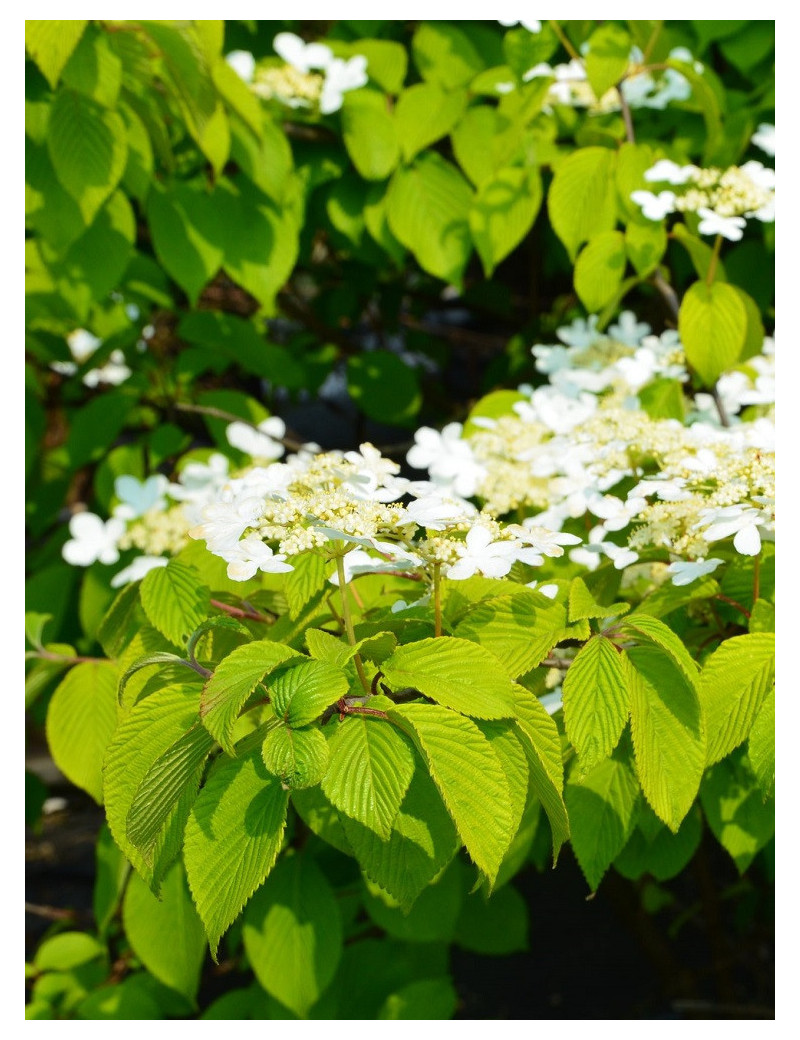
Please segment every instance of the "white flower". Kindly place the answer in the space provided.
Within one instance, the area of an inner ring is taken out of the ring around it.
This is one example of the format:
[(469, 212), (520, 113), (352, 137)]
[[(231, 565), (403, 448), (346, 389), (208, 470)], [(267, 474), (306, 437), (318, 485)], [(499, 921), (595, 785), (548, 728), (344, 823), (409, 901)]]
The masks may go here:
[(656, 221), (661, 220), (669, 214), (675, 211), (676, 194), (667, 190), (662, 191), (657, 195), (647, 190), (638, 190), (631, 193), (631, 199), (642, 208), (642, 213), (647, 219)]
[(347, 61), (338, 58), (334, 58), (327, 67), (325, 79), (320, 97), (319, 106), (321, 114), (329, 114), (338, 110), (342, 106), (344, 92), (365, 86), (368, 82), (367, 69), (367, 58), (362, 55), (355, 55)]
[(700, 207), (697, 212), (701, 219), (698, 229), (700, 234), (716, 235), (718, 234), (731, 241), (739, 241), (743, 236), (743, 230), (746, 225), (746, 220), (740, 216), (724, 217), (706, 207)]
[(558, 585), (550, 583), (541, 585), (535, 580), (527, 583), (526, 587), (536, 590), (549, 599), (555, 599), (558, 593), (559, 589)]
[(114, 486), (115, 495), (120, 501), (113, 511), (114, 515), (124, 520), (129, 520), (143, 516), (149, 509), (164, 510), (166, 503), (164, 495), (168, 488), (169, 483), (166, 477), (160, 474), (156, 474), (143, 481), (129, 475), (124, 475), (116, 478)]
[(677, 561), (670, 564), (666, 570), (672, 575), (672, 584), (676, 586), (682, 586), (690, 584), (698, 578), (710, 574), (724, 561), (718, 558), (705, 559), (701, 558), (695, 561)]
[(467, 503), (431, 494), (412, 501), (405, 509), (405, 518), (427, 529), (441, 531), (454, 524), (462, 522), (476, 511)]
[(119, 385), (123, 382), (132, 374), (131, 370), (125, 363), (125, 358), (123, 352), (117, 349), (112, 351), (106, 363), (99, 368), (88, 371), (83, 377), (82, 382), (87, 386), (94, 388), (100, 383), (104, 383), (112, 385)]
[(555, 70), (547, 63), (541, 62), (525, 72), (522, 76), (523, 82), (528, 82), (535, 78), (555, 75)]
[(231, 446), (240, 450), (254, 458), (270, 461), (280, 458), (284, 452), (284, 448), (280, 441), (284, 436), (286, 431), (284, 422), (276, 416), (272, 416), (259, 423), (257, 429), (243, 422), (235, 422), (226, 427), (226, 437)]
[(125, 524), (120, 518), (112, 518), (105, 522), (97, 515), (85, 511), (72, 516), (69, 523), (69, 529), (72, 539), (66, 542), (62, 549), (63, 558), (72, 565), (86, 567), (97, 561), (106, 564), (113, 564), (120, 558), (117, 544), (127, 528)]
[(757, 509), (740, 505), (734, 505), (715, 509), (708, 509), (701, 512), (701, 522), (694, 526), (698, 527), (708, 524), (701, 536), (710, 543), (734, 535), (733, 544), (736, 551), (743, 555), (757, 555), (761, 548), (761, 539), (758, 526), (763, 519)]
[(215, 501), (203, 508), (203, 522), (188, 531), (189, 537), (204, 540), (212, 553), (225, 557), (226, 553), (236, 553), (239, 540), (244, 532), (263, 513), (263, 499), (254, 496), (232, 501)]
[(77, 362), (81, 363), (93, 354), (103, 341), (86, 330), (82, 328), (77, 328), (67, 335), (67, 343), (74, 358)]
[(422, 427), (415, 432), (415, 444), (407, 454), (407, 461), (413, 468), (428, 469), (433, 480), (444, 485), (458, 496), (468, 498), (475, 494), (479, 484), (485, 475), (485, 468), (475, 460), (470, 442), (461, 438), (462, 424), (455, 422), (446, 425), (440, 433), (430, 427)]
[(206, 463), (198, 462), (190, 462), (184, 466), (179, 475), (179, 483), (170, 483), (169, 488), (169, 495), (177, 501), (189, 501), (204, 497), (209, 492), (221, 487), (228, 475), (229, 460), (221, 454), (216, 452), (210, 455)]
[(756, 160), (749, 160), (740, 167), (741, 172), (745, 173), (757, 186), (767, 191), (774, 191), (775, 187), (775, 170), (770, 167), (766, 167), (760, 162)]
[(681, 185), (687, 183), (699, 169), (695, 166), (691, 165), (682, 166), (668, 159), (661, 159), (644, 173), (644, 179), (649, 182), (664, 181), (674, 185)]
[(240, 581), (246, 581), (253, 577), (259, 570), (265, 573), (282, 573), (292, 571), (294, 567), (285, 562), (286, 558), (285, 554), (274, 554), (272, 549), (261, 538), (257, 533), (253, 532), (238, 543), (234, 552), (227, 553), (225, 558), (228, 560), (227, 575), (231, 580)]
[(616, 323), (608, 327), (608, 334), (619, 342), (632, 347), (638, 347), (643, 338), (651, 333), (651, 326), (644, 322), (638, 322), (634, 312), (628, 310), (621, 312)]
[(307, 73), (312, 69), (327, 69), (333, 60), (333, 53), (330, 48), (323, 44), (317, 43), (306, 44), (301, 38), (294, 34), (287, 32), (281, 32), (276, 35), (273, 42), (273, 47), (277, 54), (286, 62), (300, 72)]
[(775, 126), (770, 124), (761, 123), (751, 138), (751, 143), (755, 145), (767, 154), (774, 157), (775, 155)]
[(447, 573), (448, 578), (459, 580), (466, 579), (479, 572), (487, 577), (500, 578), (509, 572), (517, 554), (517, 548), (514, 542), (506, 541), (493, 542), (491, 533), (485, 528), (477, 526), (467, 532), (465, 543), (456, 546), (460, 559), (450, 567)]
[(519, 24), (525, 28), (530, 32), (535, 34), (541, 32), (541, 21), (520, 19), (516, 20), (506, 20), (498, 19), (499, 24), (509, 27)]
[(255, 66), (255, 58), (251, 52), (243, 50), (235, 50), (225, 55), (225, 60), (234, 70), (240, 77), (244, 81), (248, 83), (252, 82)]
[(134, 559), (130, 565), (117, 573), (110, 581), (111, 588), (118, 588), (129, 583), (140, 580), (151, 570), (168, 565), (169, 559), (164, 556), (152, 556), (144, 555)]

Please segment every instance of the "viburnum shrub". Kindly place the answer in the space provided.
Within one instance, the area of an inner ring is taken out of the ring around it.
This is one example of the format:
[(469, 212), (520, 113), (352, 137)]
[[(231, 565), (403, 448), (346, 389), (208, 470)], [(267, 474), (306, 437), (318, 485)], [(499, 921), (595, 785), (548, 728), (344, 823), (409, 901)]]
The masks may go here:
[[(26, 615), (28, 706), (44, 711), (49, 752), (66, 777), (104, 806), (92, 934), (62, 930), (35, 954), (29, 1017), (184, 1017), (195, 1013), (206, 951), (256, 976), (210, 1005), (204, 1018), (449, 1018), (457, 1011), (447, 944), (490, 954), (525, 948), (528, 911), (512, 880), (530, 862), (555, 864), (568, 841), (592, 893), (611, 869), (629, 879), (680, 875), (708, 827), (743, 874), (774, 835), (774, 344), (767, 264), (774, 224), (773, 99), (765, 85), (772, 39), (746, 22), (335, 22), (318, 39), (296, 22), (28, 22), (30, 497), (32, 610)], [(418, 331), (438, 297), (493, 311), (492, 289), (508, 300), (528, 242), (545, 252), (548, 306), (518, 321), (506, 351), (462, 410), (444, 407), (434, 385), (449, 355)], [(297, 436), (277, 413), (337, 380), (366, 417), (414, 431), (411, 448), (380, 450), (365, 437), (330, 450)], [(109, 949), (123, 950), (129, 974), (109, 980)], [(345, 330), (377, 307), (379, 319), (357, 339)]]

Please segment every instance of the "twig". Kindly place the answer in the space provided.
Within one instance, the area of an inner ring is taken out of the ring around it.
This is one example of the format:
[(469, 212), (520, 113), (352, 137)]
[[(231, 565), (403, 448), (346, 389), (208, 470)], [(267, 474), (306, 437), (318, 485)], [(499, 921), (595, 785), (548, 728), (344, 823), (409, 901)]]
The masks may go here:
[(250, 620), (257, 622), (268, 624), (272, 624), (275, 620), (275, 615), (268, 616), (257, 612), (236, 607), (214, 599), (210, 599), (210, 605), (223, 611), (233, 617)]

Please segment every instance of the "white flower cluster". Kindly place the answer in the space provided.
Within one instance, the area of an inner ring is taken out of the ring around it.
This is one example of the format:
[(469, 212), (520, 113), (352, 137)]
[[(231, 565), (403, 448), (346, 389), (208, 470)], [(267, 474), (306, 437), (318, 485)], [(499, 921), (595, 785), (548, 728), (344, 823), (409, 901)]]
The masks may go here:
[(371, 571), (412, 572), (422, 578), (431, 577), (435, 568), (456, 581), (478, 573), (492, 578), (506, 575), (517, 560), (537, 567), (545, 556), (562, 556), (564, 544), (576, 544), (580, 538), (542, 528), (501, 524), (487, 512), (482, 513), (455, 491), (444, 493), (436, 482), (411, 481), (399, 476), (399, 467), (366, 442), (357, 452), (289, 455), (285, 462), (253, 467), (228, 482), (202, 511), (203, 520), (189, 531), (190, 536), (204, 540), (209, 550), (226, 561), (229, 578), (246, 581), (259, 571), (270, 573), (292, 570), (290, 559), (308, 551), (343, 558), (346, 578)]
[(227, 56), (230, 65), (250, 84), (253, 92), (267, 99), (274, 98), (291, 108), (316, 108), (324, 115), (339, 111), (345, 93), (367, 84), (367, 57), (357, 54), (346, 60), (336, 57), (327, 45), (319, 43), (305, 43), (300, 37), (288, 32), (277, 33), (273, 43), (274, 49), (287, 65), (280, 67), (270, 65), (258, 67), (249, 52), (233, 52)]
[[(103, 342), (86, 329), (79, 328), (72, 331), (66, 338), (68, 346), (74, 361), (55, 361), (49, 366), (61, 375), (72, 376), (85, 361), (94, 354)], [(107, 360), (102, 366), (87, 371), (82, 378), (83, 384), (94, 389), (100, 384), (119, 385), (131, 375), (131, 370), (125, 362), (125, 356), (121, 350), (115, 349), (110, 354)]]
[(228, 459), (220, 453), (212, 453), (206, 462), (191, 461), (182, 469), (177, 482), (172, 483), (163, 475), (155, 474), (142, 481), (128, 474), (116, 478), (114, 488), (117, 503), (110, 518), (106, 520), (88, 511), (74, 513), (69, 522), (70, 539), (62, 547), (62, 555), (67, 562), (75, 566), (87, 567), (96, 562), (111, 565), (118, 562), (121, 550), (138, 549), (143, 553), (111, 578), (111, 586), (116, 588), (141, 578), (151, 569), (166, 565), (170, 556), (179, 551), (187, 543), (189, 527), (199, 519), (199, 511), (228, 478)]
[[(597, 98), (588, 80), (585, 63), (574, 57), (570, 62), (553, 66), (545, 62), (537, 64), (522, 75), (523, 83), (541, 77), (552, 77), (555, 82), (550, 86), (546, 101), (547, 106), (558, 104), (587, 109), (596, 113), (619, 111), (622, 106), (616, 88), (610, 88), (602, 97)], [(656, 76), (643, 65), (644, 56), (637, 46), (631, 49), (628, 68), (622, 81), (621, 90), (626, 102), (633, 108), (665, 109), (670, 102), (687, 100), (691, 95), (691, 88), (687, 79), (676, 69), (666, 68)], [(684, 48), (674, 48), (668, 57), (693, 63), (692, 55)], [(702, 69), (702, 65), (694, 63), (696, 68)]]
[[(716, 390), (731, 418), (731, 427), (721, 427), (712, 395), (698, 394), (686, 425), (676, 419), (652, 419), (641, 408), (637, 394), (655, 379), (687, 379), (681, 344), (675, 331), (653, 336), (649, 327), (626, 311), (606, 335), (596, 331), (596, 317), (558, 330), (560, 344), (532, 348), (538, 370), (549, 374), (549, 385), (519, 388), (524, 397), (513, 406), (513, 415), (473, 418), (471, 435), (464, 437), (460, 424), (450, 424), (440, 434), (426, 427), (418, 431), (407, 461), (426, 470), (443, 492), (475, 496), (496, 516), (519, 513), (524, 529), (536, 523), (557, 531), (579, 519), (589, 533), (586, 545), (571, 551), (571, 559), (592, 569), (606, 556), (619, 570), (637, 561), (642, 551), (667, 550), (672, 561), (669, 571), (675, 584), (685, 584), (721, 563), (707, 558), (710, 545), (732, 536), (734, 550), (746, 556), (759, 553), (762, 539), (774, 538), (774, 346), (766, 339), (763, 354), (721, 377)], [(761, 414), (752, 421), (742, 421), (736, 413), (753, 405)]]
[(701, 234), (720, 235), (735, 242), (742, 238), (747, 218), (754, 218), (766, 222), (775, 222), (775, 171), (755, 160), (723, 170), (716, 168), (705, 169), (689, 164), (682, 166), (668, 159), (662, 159), (644, 173), (647, 182), (669, 184), (671, 188), (664, 188), (657, 193), (642, 189), (631, 192), (631, 199), (642, 208), (643, 215), (650, 220), (661, 220), (672, 212), (694, 212), (701, 218), (698, 229)]

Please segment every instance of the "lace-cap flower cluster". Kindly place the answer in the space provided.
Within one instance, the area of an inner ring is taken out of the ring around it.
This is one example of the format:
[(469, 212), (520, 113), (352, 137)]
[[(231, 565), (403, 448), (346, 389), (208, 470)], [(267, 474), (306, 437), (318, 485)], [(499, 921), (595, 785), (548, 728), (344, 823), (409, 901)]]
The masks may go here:
[[(677, 586), (712, 572), (723, 560), (708, 551), (730, 537), (735, 554), (757, 555), (764, 540), (774, 539), (774, 347), (768, 338), (762, 354), (719, 379), (717, 393), (731, 419), (730, 427), (721, 427), (712, 395), (698, 393), (686, 421), (652, 418), (641, 408), (637, 393), (656, 378), (684, 381), (688, 376), (680, 340), (674, 331), (656, 337), (628, 311), (605, 334), (598, 333), (594, 317), (557, 330), (562, 344), (533, 346), (537, 369), (549, 375), (549, 386), (519, 388), (520, 396), (511, 413), (497, 418), (474, 416), (468, 437), (457, 423), (441, 431), (419, 430), (407, 461), (427, 470), (443, 494), (455, 494), (456, 482), (495, 516), (534, 511), (522, 522), (526, 528), (535, 523), (559, 531), (579, 520), (589, 531), (587, 543), (570, 551), (571, 560), (594, 570), (604, 556), (620, 570), (638, 561), (642, 552), (668, 552), (671, 562), (666, 572)], [(761, 414), (744, 423), (736, 413), (754, 406)]]
[(327, 45), (319, 43), (307, 43), (293, 33), (282, 32), (277, 34), (273, 42), (274, 49), (286, 64), (279, 67), (272, 65), (252, 67), (237, 54), (231, 64), (240, 71), (244, 71), (254, 93), (267, 99), (276, 99), (289, 107), (311, 109), (316, 107), (323, 116), (337, 111), (342, 107), (344, 93), (367, 85), (367, 58), (362, 55), (355, 55), (346, 60), (336, 57)]
[(227, 573), (232, 580), (246, 580), (260, 571), (268, 573), (292, 569), (291, 559), (307, 551), (344, 559), (346, 576), (373, 571), (412, 571), (430, 577), (434, 569), (456, 580), (479, 574), (490, 577), (506, 576), (516, 561), (540, 566), (545, 556), (562, 556), (564, 544), (575, 544), (581, 540), (573, 535), (500, 523), (488, 511), (481, 512), (457, 493), (444, 494), (434, 482), (408, 480), (399, 476), (399, 467), (366, 442), (357, 452), (290, 455), (285, 462), (253, 467), (226, 483), (214, 500), (203, 509), (203, 520), (189, 531), (191, 537), (204, 540), (209, 550), (228, 562)]
[(671, 185), (655, 193), (644, 189), (631, 192), (631, 199), (642, 208), (643, 215), (652, 220), (660, 220), (672, 213), (696, 213), (700, 218), (698, 229), (700, 234), (719, 235), (733, 241), (741, 240), (748, 217), (772, 223), (775, 218), (774, 190), (775, 186), (775, 171), (755, 160), (723, 170), (714, 167), (705, 169), (690, 164), (682, 166), (668, 159), (662, 159), (644, 173), (645, 180), (652, 183)]

